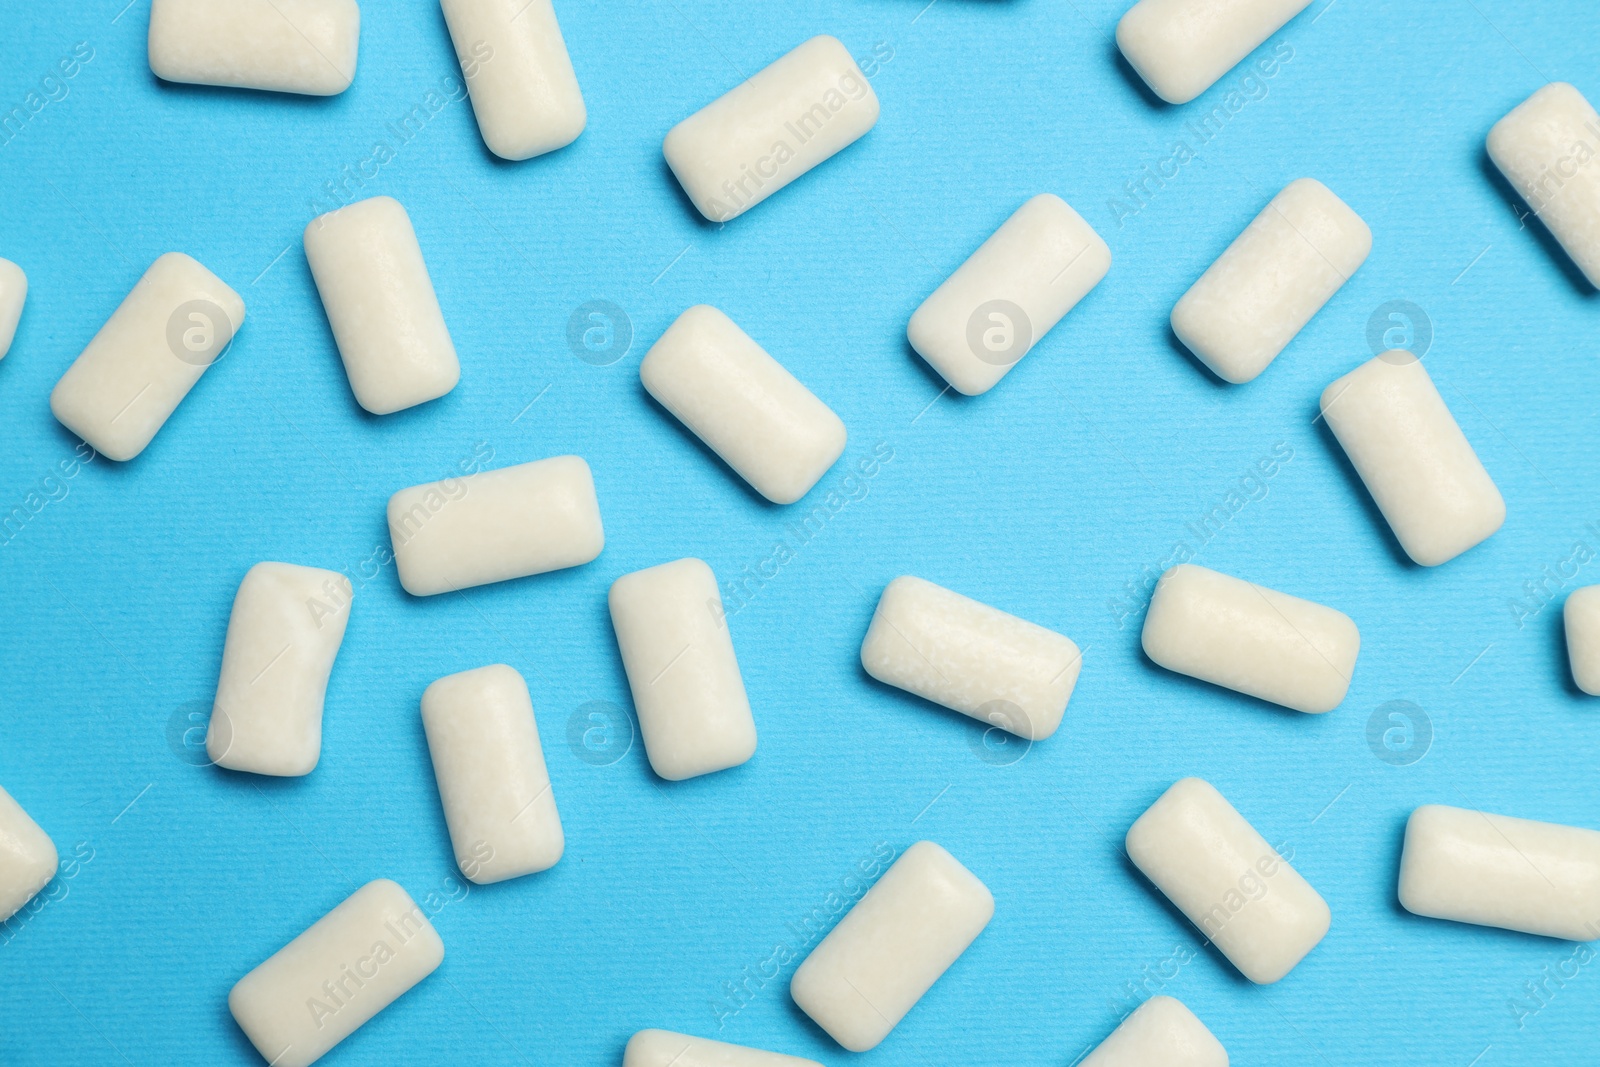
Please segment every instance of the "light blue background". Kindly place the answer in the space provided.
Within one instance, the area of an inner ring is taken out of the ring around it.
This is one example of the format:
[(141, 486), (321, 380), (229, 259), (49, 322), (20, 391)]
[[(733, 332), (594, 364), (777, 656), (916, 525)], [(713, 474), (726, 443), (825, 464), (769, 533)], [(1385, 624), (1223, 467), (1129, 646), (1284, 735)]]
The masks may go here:
[[(1164, 157), (1185, 123), (1247, 85), (1239, 68), (1193, 106), (1159, 106), (1114, 53), (1122, 0), (564, 0), (558, 10), (589, 109), (589, 128), (570, 149), (517, 165), (487, 155), (466, 102), (449, 103), (360, 193), (393, 195), (409, 207), (462, 362), (461, 385), (442, 401), (377, 419), (353, 402), (299, 243), (315, 197), (454, 70), (452, 46), (432, 0), (367, 0), (354, 88), (329, 100), (158, 84), (145, 63), (148, 0), (0, 1), (0, 112), (16, 105), (81, 40), (95, 57), (0, 153), (0, 254), (23, 265), (33, 286), (15, 346), (0, 366), (0, 513), (23, 503), (76, 442), (48, 413), (49, 389), (153, 259), (171, 249), (192, 253), (245, 296), (249, 317), (238, 340), (136, 461), (89, 464), (1, 550), (0, 780), (72, 858), (44, 908), (0, 935), (0, 1063), (260, 1063), (225, 1009), (231, 984), (369, 878), (393, 877), (420, 899), (458, 887), (417, 709), (433, 678), (500, 660), (528, 678), (569, 847), (552, 872), (456, 895), (433, 918), (448, 950), (442, 969), (329, 1056), (329, 1064), (615, 1064), (634, 1029), (663, 1026), (839, 1063), (854, 1063), (791, 1005), (788, 966), (735, 1013), (723, 997), (883, 843), (939, 840), (993, 888), (998, 913), (972, 948), (865, 1064), (1067, 1065), (1115, 1026), (1132, 983), (1159, 972), (1243, 1065), (1578, 1063), (1600, 1025), (1600, 963), (1585, 964), (1520, 1021), (1510, 1004), (1574, 954), (1568, 943), (1410, 917), (1394, 899), (1401, 829), (1413, 806), (1435, 801), (1594, 827), (1600, 707), (1567, 680), (1559, 598), (1600, 575), (1592, 562), (1543, 609), (1523, 588), (1600, 538), (1600, 304), (1485, 162), (1489, 125), (1549, 78), (1600, 96), (1600, 17), (1586, 0), (1319, 0), (1272, 39), (1293, 55), (1180, 173), (1119, 224), (1109, 201)], [(655, 780), (637, 744), (613, 764), (568, 741), (568, 722), (593, 700), (631, 707), (604, 604), (608, 583), (629, 570), (697, 554), (728, 579), (761, 562), (801, 510), (766, 506), (642, 393), (637, 361), (678, 313), (698, 301), (719, 305), (844, 418), (852, 441), (824, 485), (853, 499), (731, 621), (761, 740), (748, 766), (683, 784)], [(186, 764), (169, 744), (169, 726), (210, 701), (236, 584), (263, 558), (356, 571), (387, 538), (383, 503), (395, 489), (444, 476), (483, 441), (499, 466), (575, 451), (593, 465), (609, 541), (600, 559), (579, 569), (420, 601), (402, 593), (391, 566), (361, 588), (329, 689), (322, 765), (304, 780), (267, 780)], [(1109, 605), (1280, 444), (1294, 455), (1198, 554), (1199, 562), (1344, 609), (1365, 644), (1348, 700), (1326, 717), (1301, 716), (1160, 671), (1138, 652), (1139, 609), (1119, 621)], [(1509, 504), (1505, 529), (1455, 562), (1429, 571), (1407, 563), (1315, 411), (1321, 388), (1368, 357), (1367, 318), (1393, 298), (1423, 307), (1435, 331), (1427, 366)], [(984, 749), (978, 725), (869, 680), (856, 652), (883, 584), (910, 571), (1070, 635), (1086, 650), (1083, 674), (1059, 733), (1016, 759)], [(724, 229), (700, 222), (664, 167), (658, 144), (669, 127), (811, 34), (894, 54), (873, 76), (883, 118), (861, 143)], [(1238, 976), (1124, 860), (1121, 835), (1160, 791), (1185, 774), (1212, 780), (1328, 899), (1329, 937), (1280, 985), (1256, 988)], [(1371, 259), (1258, 381), (1219, 385), (1173, 342), (1169, 308), (1277, 189), (1305, 174), (1322, 179), (1371, 224)], [(1046, 189), (1072, 202), (1114, 249), (1109, 277), (989, 395), (948, 394), (903, 341), (910, 311), (1019, 204)], [(568, 350), (568, 315), (593, 298), (625, 308), (634, 343), (614, 366), (591, 367)], [(1436, 736), (1421, 762), (1393, 767), (1368, 747), (1368, 717), (1393, 699), (1421, 706)], [(880, 441), (894, 456), (870, 481), (841, 480)]]

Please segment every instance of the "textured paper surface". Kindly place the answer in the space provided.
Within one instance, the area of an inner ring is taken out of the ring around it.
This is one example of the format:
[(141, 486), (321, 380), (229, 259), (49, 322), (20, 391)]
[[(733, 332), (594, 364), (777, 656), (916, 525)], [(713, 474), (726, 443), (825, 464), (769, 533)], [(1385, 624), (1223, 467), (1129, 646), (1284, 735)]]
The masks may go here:
[[(50, 99), (0, 143), (0, 253), (28, 271), (29, 305), (0, 374), (0, 511), (41, 504), (0, 549), (5, 667), (0, 672), (0, 782), (54, 838), (66, 867), (33, 915), (0, 931), (0, 1064), (259, 1063), (224, 1008), (230, 985), (366, 881), (390, 876), (426, 907), (448, 950), (442, 969), (334, 1051), (329, 1063), (612, 1064), (635, 1029), (658, 1026), (841, 1064), (850, 1060), (790, 1004), (786, 986), (800, 955), (893, 855), (923, 837), (941, 842), (994, 891), (995, 921), (875, 1053), (878, 1065), (1064, 1065), (1113, 1030), (1136, 982), (1184, 1000), (1242, 1064), (1470, 1064), (1574, 1062), (1600, 1023), (1600, 966), (1570, 944), (1412, 917), (1394, 899), (1402, 829), (1411, 809), (1430, 801), (1594, 827), (1600, 707), (1569, 683), (1558, 609), (1566, 590), (1600, 580), (1600, 457), (1595, 452), (1600, 305), (1485, 160), (1488, 127), (1550, 77), (1600, 99), (1600, 21), (1580, 0), (1314, 4), (1251, 58), (1293, 51), (1259, 82), (1237, 69), (1191, 106), (1156, 106), (1113, 50), (1121, 0), (841, 0), (558, 3), (591, 121), (571, 148), (518, 165), (491, 158), (464, 99), (447, 103), (405, 142), (393, 131), (458, 69), (436, 4), (364, 0), (360, 70), (350, 91), (329, 100), (159, 84), (146, 67), (144, 0), (42, 5), (0, 0), (0, 110)], [(1409, 565), (1316, 414), (1320, 390), (1370, 356), (1368, 318), (1393, 299), (1426, 309), (1429, 371), (1509, 503), (1505, 529), (1446, 567)], [(723, 593), (761, 741), (748, 765), (691, 782), (665, 784), (602, 725), (631, 706), (604, 601), (617, 575), (688, 555), (705, 558), (725, 582), (750, 569), (749, 598)], [(357, 593), (327, 697), (323, 761), (305, 780), (269, 781), (184, 763), (183, 731), (209, 713), (233, 591), (263, 558), (346, 571)], [(410, 211), (463, 366), (460, 386), (442, 400), (379, 419), (353, 400), (300, 247), (306, 221), (334, 205), (323, 184), (365, 170), (361, 195), (392, 194)], [(1137, 814), (1185, 774), (1211, 780), (1331, 904), (1332, 932), (1284, 983), (1248, 985), (1131, 868), (1120, 841)], [(1363, 651), (1345, 705), (1312, 719), (1161, 671), (1139, 654), (1142, 601), (1107, 607), (1171, 562), (1179, 541), (1207, 566), (1346, 611), (1362, 629)], [(48, 391), (156, 255), (191, 253), (243, 295), (250, 312), (238, 339), (136, 461), (55, 473), (76, 442), (50, 418)], [(1085, 651), (1082, 675), (1059, 733), (1031, 749), (867, 678), (856, 654), (882, 586), (910, 572), (1070, 636)], [(871, 73), (883, 118), (859, 143), (723, 229), (700, 221), (660, 158), (666, 129), (817, 32), (837, 34)], [(399, 487), (569, 452), (592, 464), (608, 537), (603, 555), (576, 569), (419, 601), (404, 595), (386, 558), (385, 500)], [(646, 396), (637, 361), (682, 310), (701, 301), (720, 306), (848, 423), (846, 456), (802, 505), (768, 506)], [(436, 677), (501, 661), (528, 679), (569, 844), (554, 870), (462, 894), (426, 750), (417, 702)], [(1219, 385), (1170, 338), (1170, 307), (1284, 183), (1307, 174), (1326, 183), (1373, 227), (1372, 258), (1257, 381)], [(1112, 245), (1112, 272), (991, 394), (969, 400), (947, 392), (903, 341), (910, 312), (1020, 204), (1042, 190), (1065, 197)], [(1136, 212), (1127, 191), (1232, 90), (1245, 102)], [(589, 300), (624, 308), (632, 344), (598, 353), (568, 343), (569, 317)], [(1398, 700), (1428, 715), (1432, 749), (1407, 767), (1374, 756), (1408, 758)], [(71, 79), (40, 85), (79, 41), (94, 51)], [(833, 491), (836, 512), (798, 524)]]

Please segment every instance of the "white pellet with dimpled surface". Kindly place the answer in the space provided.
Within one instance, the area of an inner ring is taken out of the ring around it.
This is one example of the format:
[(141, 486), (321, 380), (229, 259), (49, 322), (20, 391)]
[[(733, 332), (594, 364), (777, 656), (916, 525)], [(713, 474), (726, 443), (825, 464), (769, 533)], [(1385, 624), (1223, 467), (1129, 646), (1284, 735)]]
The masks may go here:
[(245, 304), (238, 294), (193, 258), (180, 253), (167, 253), (155, 261), (54, 387), (49, 401), (55, 418), (102, 454), (117, 461), (127, 461), (142, 452), (209, 367), (220, 358), (245, 319)]
[(1402, 348), (1383, 353), (1332, 383), (1322, 394), (1320, 404), (1322, 414), (1408, 556), (1419, 565), (1441, 565), (1487, 538), (1502, 526), (1506, 512), (1504, 500), (1451, 413), (1419, 358)]
[(370, 881), (244, 977), (231, 989), (227, 1005), (237, 1023), (271, 1067), (307, 1067), (433, 972), (443, 960), (444, 947), (437, 933), (405, 890), (391, 880)]
[(4, 789), (0, 787), (0, 924), (9, 919), (51, 881), (57, 872), (58, 853), (50, 837)]
[(591, 469), (580, 456), (561, 456), (411, 487), (392, 495), (386, 513), (400, 584), (414, 596), (427, 596), (577, 566), (594, 560), (604, 548), (604, 534)]
[(352, 84), (357, 64), (361, 12), (353, 0), (153, 0), (149, 20), (148, 59), (151, 71), (166, 81), (324, 96), (340, 94)]
[(1109, 247), (1091, 226), (1060, 197), (1046, 193), (1028, 200), (916, 309), (907, 327), (907, 337), (914, 350), (956, 390), (969, 396), (985, 393), (1001, 380), (1107, 273), (1112, 262)]
[(662, 1030), (645, 1030), (637, 1033), (630, 1039), (625, 1049), (622, 1067), (822, 1067), (815, 1061)]
[(1569, 596), (1562, 611), (1569, 663), (1574, 683), (1586, 694), (1600, 697), (1600, 584), (1577, 589)]
[(1171, 996), (1155, 995), (1146, 1000), (1132, 1013), (1092, 1052), (1078, 1063), (1077, 1067), (1228, 1067), (1229, 1057), (1221, 1044), (1204, 1024), (1181, 1002)]
[(663, 141), (663, 152), (668, 165), (697, 209), (710, 221), (725, 222), (735, 218), (859, 139), (877, 122), (880, 102), (845, 46), (834, 37), (823, 35), (810, 39), (674, 127)]
[(1329, 928), (1331, 917), (1327, 903), (1207, 781), (1188, 777), (1174, 784), (1131, 827), (1125, 839), (1127, 854), (1140, 871), (1251, 981), (1264, 985), (1280, 980), (1318, 944)]
[(1407, 821), (1397, 894), (1404, 908), (1418, 915), (1579, 941), (1600, 939), (1600, 831), (1530, 820), (1441, 805), (1426, 805), (1415, 810)]
[(656, 774), (668, 780), (679, 780), (733, 767), (750, 760), (757, 746), (756, 730), (713, 571), (700, 559), (686, 558), (624, 575), (613, 583), (607, 600), (648, 760)]
[(1162, 667), (1302, 712), (1321, 713), (1334, 709), (1346, 696), (1360, 646), (1360, 635), (1353, 621), (1340, 611), (1192, 564), (1182, 564), (1169, 569), (1157, 583), (1142, 632), (1142, 645), (1148, 657)]
[(346, 629), (352, 597), (351, 581), (337, 571), (266, 561), (250, 568), (237, 591), (229, 621), (221, 668), (206, 744), (209, 760), (224, 768), (276, 776), (300, 776), (310, 773), (319, 761), (326, 686)]
[[(863, 1052), (878, 1046), (986, 927), (994, 913), (994, 899), (985, 885), (941, 846), (925, 840), (910, 847), (815, 948), (795, 972), (789, 989), (796, 1004), (840, 1045), (853, 1052)], [(973, 1004), (972, 1011), (982, 1014), (985, 1006)]]
[(450, 392), (460, 379), (459, 362), (409, 216), (402, 205), (388, 196), (379, 196), (357, 202), (315, 218), (304, 231), (304, 250), (354, 395), (364, 409), (379, 416), (431, 401)]
[(1126, 12), (1116, 28), (1116, 41), (1125, 58), (1156, 95), (1171, 104), (1182, 104), (1196, 98), (1310, 4), (1311, 0), (1142, 0)]
[(564, 836), (525, 679), (507, 665), (493, 665), (442, 677), (428, 686), (421, 699), (421, 715), (458, 868), (473, 882), (487, 884), (546, 870), (559, 861), (564, 849)]
[(793, 503), (805, 495), (843, 453), (847, 431), (840, 418), (722, 312), (705, 304), (686, 309), (641, 361), (639, 374), (645, 389), (764, 497), (777, 504)]
[(1321, 182), (1302, 177), (1280, 191), (1177, 303), (1170, 318), (1174, 333), (1217, 377), (1239, 385), (1257, 377), (1366, 260), (1372, 245), (1372, 233), (1363, 220)]
[(28, 287), (26, 275), (18, 265), (8, 260), (0, 259), (0, 358), (4, 357), (11, 347), (25, 304)]
[(1033, 741), (1049, 737), (1059, 726), (1082, 666), (1077, 645), (1065, 636), (919, 578), (904, 575), (891, 582), (882, 595), (859, 653), (863, 667), (873, 678)]
[(1545, 84), (1493, 126), (1487, 140), (1488, 153), (1497, 167), (1540, 219), (1592, 285), (1600, 288), (1600, 115), (1578, 89), (1564, 82)]
[(551, 0), (442, 0), (443, 13), (467, 84), (479, 130), (487, 147), (496, 155), (509, 160), (523, 160), (562, 148), (576, 139), (586, 126), (586, 108)]

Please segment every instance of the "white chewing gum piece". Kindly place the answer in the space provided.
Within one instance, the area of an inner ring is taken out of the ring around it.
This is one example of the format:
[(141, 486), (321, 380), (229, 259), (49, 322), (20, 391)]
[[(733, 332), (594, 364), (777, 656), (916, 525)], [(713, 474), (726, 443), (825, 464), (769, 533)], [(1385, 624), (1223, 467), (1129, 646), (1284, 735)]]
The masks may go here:
[(9, 919), (51, 881), (58, 869), (58, 853), (51, 839), (26, 812), (4, 789), (0, 787), (0, 924)]
[(1112, 262), (1109, 247), (1091, 226), (1061, 198), (1046, 192), (1027, 201), (918, 307), (908, 323), (907, 338), (914, 350), (956, 390), (969, 396), (985, 393), (1000, 381), (1107, 273)]
[(182, 253), (167, 253), (155, 261), (55, 386), (49, 401), (55, 418), (102, 454), (117, 461), (127, 461), (142, 452), (210, 365), (220, 358), (245, 319), (243, 298), (198, 262)]
[(1060, 634), (916, 577), (900, 576), (884, 589), (859, 653), (863, 667), (875, 679), (1032, 741), (1047, 738), (1057, 730), (1081, 669), (1081, 654), (1074, 642)]
[(713, 572), (702, 560), (687, 558), (627, 574), (615, 580), (608, 595), (609, 608), (649, 761), (657, 776), (676, 781), (729, 768), (749, 761), (757, 746), (756, 730)]
[(148, 39), (148, 58), (151, 71), (165, 81), (321, 96), (338, 95), (350, 86), (356, 72), (361, 14), (355, 0), (152, 0)]
[(443, 960), (444, 945), (424, 914), (402, 887), (386, 878), (367, 883), (304, 932), (241, 979), (230, 992), (227, 1005), (237, 1023), (271, 1067), (307, 1067), (433, 972)]
[(645, 1030), (637, 1033), (630, 1039), (625, 1049), (622, 1067), (823, 1067), (815, 1061), (661, 1030)]
[(208, 759), (226, 769), (276, 776), (309, 775), (319, 761), (326, 687), (347, 626), (353, 590), (350, 581), (339, 572), (276, 562), (262, 562), (250, 568), (237, 591), (228, 625), (220, 674), (206, 742)]
[(816, 947), (795, 972), (789, 991), (796, 1004), (844, 1048), (855, 1053), (871, 1050), (884, 1039), (987, 926), (994, 913), (994, 899), (985, 885), (941, 846), (925, 840), (910, 847)]
[(1417, 915), (1578, 941), (1600, 939), (1600, 831), (1535, 821), (1446, 806), (1428, 804), (1413, 811), (1406, 826), (1398, 889), (1399, 902), (1409, 911)]
[(1197, 97), (1308, 6), (1311, 0), (1142, 0), (1125, 13), (1116, 28), (1116, 42), (1127, 61), (1158, 97), (1171, 104), (1183, 104)]
[(1544, 85), (1494, 125), (1488, 137), (1487, 150), (1492, 161), (1547, 228), (1591, 284), (1600, 288), (1600, 169), (1592, 161), (1600, 152), (1600, 116), (1578, 89), (1568, 83), (1554, 82)]
[(24, 308), (28, 287), (26, 275), (18, 265), (8, 260), (0, 259), (0, 358), (4, 358), (11, 346)]
[(555, 151), (573, 142), (586, 127), (586, 108), (551, 0), (442, 0), (443, 12), (469, 92), (480, 133), (489, 150), (505, 160), (520, 161)]
[(487, 884), (547, 870), (559, 860), (564, 850), (564, 836), (537, 729), (531, 698), (523, 676), (507, 665), (493, 665), (444, 677), (429, 685), (421, 699), (421, 715), (456, 861), (463, 874), (475, 883)]
[(1164, 668), (1305, 713), (1324, 713), (1341, 704), (1347, 692), (1360, 647), (1360, 635), (1352, 619), (1335, 609), (1260, 586), (1192, 564), (1181, 564), (1166, 571), (1156, 585), (1143, 629), (1142, 646), (1148, 658)]
[(1255, 379), (1363, 264), (1371, 250), (1373, 235), (1363, 220), (1321, 182), (1303, 177), (1284, 187), (1177, 303), (1170, 317), (1173, 332), (1212, 372), (1227, 382), (1241, 384)]
[(313, 219), (304, 232), (305, 252), (355, 398), (364, 409), (375, 415), (388, 414), (438, 398), (452, 391), (460, 377), (460, 366), (411, 221), (403, 206), (391, 197), (379, 196), (354, 203)]
[(1078, 1063), (1078, 1067), (1228, 1067), (1229, 1058), (1225, 1049), (1212, 1033), (1184, 1004), (1171, 996), (1157, 995), (1149, 998), (1132, 1013), (1092, 1052)]
[(1507, 514), (1504, 500), (1446, 405), (1422, 363), (1409, 351), (1398, 349), (1383, 353), (1332, 383), (1321, 395), (1321, 412), (1409, 558), (1423, 566), (1439, 566), (1483, 541), (1500, 528)]
[(845, 46), (834, 37), (824, 35), (810, 39), (674, 127), (663, 140), (664, 159), (701, 215), (714, 222), (729, 222), (859, 139), (878, 121), (879, 101)]
[(779, 505), (799, 501), (839, 458), (846, 445), (847, 431), (841, 419), (722, 312), (705, 304), (687, 309), (647, 353), (640, 366), (640, 379), (648, 392), (766, 499)]
[(580, 456), (560, 456), (407, 488), (392, 495), (387, 508), (388, 523), (401, 585), (413, 596), (426, 596), (573, 567), (592, 561), (604, 548), (604, 535), (591, 470)]
[(1600, 696), (1600, 584), (1578, 589), (1569, 595), (1563, 610), (1563, 618), (1568, 656), (1573, 679), (1578, 688), (1588, 695)]
[(1268, 984), (1282, 979), (1325, 935), (1332, 919), (1327, 903), (1207, 781), (1188, 777), (1171, 786), (1133, 825), (1126, 836), (1126, 853), (1142, 873), (1253, 983)]

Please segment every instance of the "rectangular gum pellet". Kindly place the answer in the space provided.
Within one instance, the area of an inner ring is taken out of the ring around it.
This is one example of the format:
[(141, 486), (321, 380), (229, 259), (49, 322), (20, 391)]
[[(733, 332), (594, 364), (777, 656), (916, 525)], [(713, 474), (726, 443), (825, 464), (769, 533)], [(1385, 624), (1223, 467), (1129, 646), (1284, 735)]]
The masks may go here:
[(623, 575), (611, 586), (609, 608), (649, 761), (655, 773), (666, 780), (680, 780), (736, 766), (750, 759), (757, 746), (756, 730), (713, 572), (703, 560), (688, 558)]
[(1491, 536), (1504, 523), (1505, 501), (1456, 422), (1423, 365), (1411, 352), (1402, 349), (1383, 353), (1332, 383), (1322, 394), (1320, 405), (1322, 414), (1408, 556), (1419, 565), (1434, 566), (1446, 562)]
[(465, 78), (482, 139), (493, 154), (508, 160), (523, 160), (557, 150), (573, 142), (586, 126), (586, 108), (551, 0), (442, 0), (443, 13)]
[(879, 100), (844, 45), (834, 37), (824, 35), (810, 39), (674, 127), (663, 141), (664, 158), (696, 208), (710, 221), (726, 222), (740, 215), (859, 139), (877, 123)]
[(401, 585), (414, 596), (426, 596), (573, 567), (592, 561), (604, 548), (604, 535), (591, 470), (580, 456), (562, 456), (406, 488), (392, 495), (387, 508), (389, 529)]
[(1157, 995), (1149, 998), (1132, 1013), (1092, 1052), (1079, 1063), (1078, 1067), (1228, 1067), (1229, 1058), (1225, 1049), (1212, 1033), (1184, 1004), (1171, 996)]
[(4, 358), (11, 346), (24, 308), (28, 286), (26, 275), (18, 265), (8, 260), (0, 259), (0, 358)]
[(843, 453), (848, 433), (841, 419), (721, 311), (700, 304), (685, 311), (650, 350), (640, 364), (640, 378), (647, 391), (770, 502), (787, 505), (802, 498)]
[(1529, 205), (1592, 285), (1600, 288), (1600, 167), (1591, 162), (1600, 152), (1600, 116), (1578, 89), (1568, 83), (1554, 82), (1543, 86), (1493, 126), (1487, 140), (1488, 154), (1499, 170)]
[(347, 625), (352, 595), (351, 581), (338, 572), (284, 563), (264, 562), (251, 567), (237, 591), (229, 621), (217, 691), (207, 735), (207, 754), (212, 763), (224, 768), (276, 776), (308, 775), (319, 762), (326, 686)]
[(152, 0), (147, 54), (152, 72), (165, 81), (324, 96), (340, 94), (352, 84), (357, 62), (361, 11), (354, 0)]
[(968, 396), (988, 391), (1108, 273), (1112, 255), (1104, 240), (1064, 200), (1052, 194), (1041, 194), (1026, 202), (917, 308), (908, 325), (908, 343), (955, 389)]
[(58, 853), (50, 838), (27, 813), (4, 789), (0, 787), (0, 924), (9, 919), (47, 885), (57, 872)]
[(1282, 979), (1327, 933), (1331, 916), (1326, 902), (1209, 783), (1196, 777), (1178, 781), (1133, 824), (1126, 837), (1126, 852), (1141, 872), (1252, 982), (1266, 985)]
[(1360, 635), (1352, 619), (1337, 610), (1192, 564), (1181, 564), (1166, 571), (1157, 583), (1143, 629), (1142, 646), (1147, 656), (1161, 667), (1302, 712), (1321, 713), (1334, 709), (1346, 696), (1360, 647)]
[(1174, 334), (1217, 376), (1236, 385), (1256, 378), (1365, 261), (1373, 244), (1370, 230), (1362, 219), (1321, 182), (1303, 177), (1284, 187), (1177, 303), (1170, 318)]
[(1585, 694), (1600, 697), (1600, 584), (1581, 588), (1569, 595), (1563, 610), (1563, 620), (1570, 668), (1574, 682)]
[(105, 456), (122, 462), (142, 452), (207, 369), (222, 354), (245, 319), (243, 298), (198, 262), (182, 253), (167, 253), (155, 261), (55, 386), (50, 398), (51, 411), (61, 423)]
[(242, 1030), (271, 1067), (307, 1067), (433, 972), (443, 960), (444, 947), (437, 933), (406, 891), (393, 881), (381, 879), (366, 884), (313, 925), (241, 979), (230, 992), (227, 1006)]
[(1310, 4), (1311, 0), (1142, 0), (1127, 11), (1117, 25), (1116, 39), (1123, 56), (1157, 96), (1170, 104), (1182, 104), (1196, 98)]
[(1081, 669), (1081, 654), (1073, 641), (1060, 634), (919, 578), (903, 575), (890, 583), (882, 595), (859, 653), (863, 667), (873, 678), (1030, 740), (1047, 738), (1057, 730)]
[(816, 1061), (734, 1045), (662, 1030), (644, 1030), (637, 1033), (630, 1039), (625, 1049), (622, 1067), (823, 1067)]
[(985, 885), (942, 847), (926, 840), (910, 847), (797, 968), (789, 989), (796, 1004), (847, 1051), (864, 1052), (877, 1046), (982, 932), (994, 914), (994, 899)]
[(392, 198), (379, 195), (316, 217), (304, 231), (305, 253), (357, 403), (374, 415), (388, 414), (441, 397), (452, 390), (460, 378), (459, 362), (411, 222), (403, 206)]
[(1600, 831), (1529, 820), (1440, 805), (1425, 805), (1412, 812), (1406, 827), (1398, 887), (1399, 902), (1409, 911), (1418, 915), (1579, 941), (1600, 938)]
[(493, 665), (444, 677), (430, 684), (422, 696), (421, 713), (439, 791), (457, 863), (464, 876), (484, 885), (549, 869), (560, 859), (564, 849), (564, 836), (537, 729), (532, 702), (523, 676), (507, 665)]

